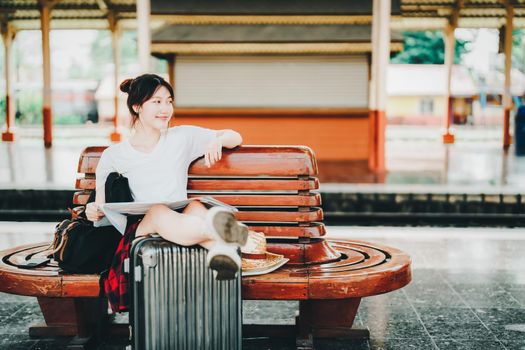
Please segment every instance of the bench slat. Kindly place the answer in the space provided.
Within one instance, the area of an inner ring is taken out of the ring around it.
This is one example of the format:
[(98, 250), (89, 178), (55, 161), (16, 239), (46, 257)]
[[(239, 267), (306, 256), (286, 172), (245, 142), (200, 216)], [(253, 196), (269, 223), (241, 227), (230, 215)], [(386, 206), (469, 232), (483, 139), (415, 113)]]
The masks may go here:
[[(235, 206), (293, 206), (304, 206), (308, 207), (313, 206), (321, 206), (321, 194), (297, 195), (262, 195), (240, 194), (229, 194), (225, 195), (221, 194), (213, 194), (213, 197), (222, 202)], [(197, 197), (203, 195), (192, 194), (188, 197)]]
[[(243, 202), (243, 199), (232, 196), (229, 199), (221, 198), (226, 203), (234, 205), (238, 205), (238, 203), (242, 203), (247, 206), (261, 206), (260, 210), (254, 209), (249, 211), (245, 210), (241, 207), (239, 212), (236, 214), (236, 218), (241, 221), (254, 222), (260, 221), (263, 222), (315, 222), (323, 220), (323, 213), (321, 208), (313, 208), (309, 211), (288, 210), (284, 211), (278, 210), (272, 211), (270, 207), (271, 205), (269, 200), (265, 203), (261, 203), (257, 197), (252, 203), (248, 200)], [(73, 204), (78, 205), (83, 205), (87, 202), (88, 196), (86, 193), (81, 193), (77, 192), (74, 196)], [(317, 202), (320, 198), (320, 196), (317, 200), (315, 196), (304, 196), (308, 199), (312, 200), (312, 204)], [(310, 204), (307, 202), (302, 202), (296, 201), (295, 205), (289, 204), (289, 206), (296, 206), (299, 204)], [(291, 199), (289, 203), (294, 203)], [(302, 196), (294, 196), (298, 198)], [(221, 197), (217, 196), (218, 200)]]
[[(204, 179), (190, 178), (188, 181), (188, 190), (203, 191), (226, 191), (230, 190), (247, 191), (307, 191), (319, 189), (319, 183), (318, 179), (314, 178), (302, 180), (303, 179), (263, 179), (259, 178), (247, 179), (219, 178), (215, 179)], [(75, 189), (88, 190), (95, 189), (95, 178), (93, 174), (87, 174), (86, 177), (78, 178), (75, 185)]]
[(318, 238), (324, 236), (326, 232), (324, 224), (320, 223), (312, 223), (311, 226), (263, 226), (247, 225), (250, 229), (255, 231), (262, 232), (269, 237), (301, 237)]
[[(243, 194), (211, 194), (215, 199), (234, 206), (263, 206), (267, 207), (276, 206), (281, 206), (296, 207), (303, 206), (308, 207), (321, 205), (321, 198), (320, 194), (299, 195), (279, 194), (267, 194), (263, 195)], [(89, 197), (89, 192), (83, 192), (76, 192), (73, 197), (73, 203), (76, 205), (85, 205)], [(207, 194), (189, 194), (188, 198), (200, 197)]]
[(323, 214), (322, 209), (318, 208), (308, 212), (290, 211), (240, 211), (235, 213), (235, 217), (239, 220), (245, 222), (299, 222), (303, 223), (323, 221)]
[[(203, 158), (198, 159), (190, 166), (189, 175), (194, 176), (281, 176), (286, 177), (290, 176), (294, 177), (299, 176), (314, 176), (318, 174), (318, 167), (313, 152), (310, 148), (303, 146), (256, 146), (244, 145), (231, 150), (223, 150), (222, 159), (210, 168), (206, 167)], [(80, 158), (78, 168), (78, 173), (94, 173), (101, 153), (106, 148), (99, 146), (86, 148)]]

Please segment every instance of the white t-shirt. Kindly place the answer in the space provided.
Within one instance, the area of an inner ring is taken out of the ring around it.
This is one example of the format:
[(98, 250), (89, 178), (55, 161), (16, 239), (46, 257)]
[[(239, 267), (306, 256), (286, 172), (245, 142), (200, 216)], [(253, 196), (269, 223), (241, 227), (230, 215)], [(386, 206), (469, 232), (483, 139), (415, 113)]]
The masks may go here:
[(128, 178), (130, 188), (135, 202), (167, 202), (187, 199), (187, 187), (188, 169), (191, 162), (205, 153), (206, 147), (216, 136), (215, 130), (194, 126), (185, 125), (171, 128), (161, 132), (161, 136), (155, 148), (149, 153), (144, 153), (135, 149), (128, 140), (110, 146), (103, 152), (96, 169), (96, 188), (103, 186), (109, 173), (116, 171)]

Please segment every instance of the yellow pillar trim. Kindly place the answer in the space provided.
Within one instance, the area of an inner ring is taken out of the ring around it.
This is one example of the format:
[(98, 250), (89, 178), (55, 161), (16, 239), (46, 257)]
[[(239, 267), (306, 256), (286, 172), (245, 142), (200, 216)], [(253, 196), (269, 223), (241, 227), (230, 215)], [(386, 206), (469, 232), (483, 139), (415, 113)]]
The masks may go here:
[[(372, 43), (208, 43), (204, 44), (200, 43), (152, 43), (152, 52), (163, 54), (191, 54), (200, 55), (223, 54), (336, 54), (367, 53), (372, 51)], [(402, 51), (403, 43), (391, 43), (390, 50), (395, 51)]]
[[(193, 24), (191, 25), (204, 24), (319, 24), (370, 24), (372, 20), (372, 16), (368, 15), (352, 16), (345, 16), (335, 15), (331, 16), (307, 15), (287, 15), (289, 16), (281, 15), (159, 15), (152, 14), (151, 18), (155, 20), (161, 20), (173, 24)], [(402, 18), (398, 16), (397, 18)]]

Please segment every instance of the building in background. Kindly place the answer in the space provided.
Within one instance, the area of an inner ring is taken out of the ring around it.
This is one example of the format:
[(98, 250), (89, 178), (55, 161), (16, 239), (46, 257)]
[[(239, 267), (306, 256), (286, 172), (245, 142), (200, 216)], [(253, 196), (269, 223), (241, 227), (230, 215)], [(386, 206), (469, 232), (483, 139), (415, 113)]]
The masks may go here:
[[(393, 124), (418, 125), (442, 125), (447, 106), (446, 93), (446, 78), (444, 65), (421, 64), (390, 64), (388, 70), (387, 91), (388, 95), (387, 110), (388, 123)], [(493, 70), (486, 72), (473, 71), (464, 66), (454, 65), (452, 72), (451, 90), (454, 124), (490, 125), (501, 125), (503, 85), (504, 78), (503, 73)], [(518, 69), (511, 69), (512, 79), (511, 91), (516, 109), (521, 104), (521, 100), (525, 93), (525, 76)]]
[[(388, 69), (387, 90), (388, 97), (387, 104), (387, 112), (388, 122), (392, 124), (437, 125), (443, 125), (443, 116), (447, 114), (446, 79), (445, 65), (423, 64), (419, 65), (413, 64), (390, 64)], [(454, 121), (463, 125), (472, 114), (472, 101), (478, 98), (478, 89), (475, 81), (466, 67), (455, 65), (452, 72), (451, 93), (453, 99), (454, 113)]]
[[(164, 18), (167, 23), (152, 34), (152, 54), (172, 62), (176, 104), (174, 124), (195, 124), (217, 129), (234, 128), (242, 133), (246, 144), (306, 144), (313, 148), (320, 160), (369, 162), (370, 153), (369, 95), (371, 70), (372, 1), (308, 1), (304, 2), (284, 1), (269, 6), (246, 1), (231, 1), (218, 7), (212, 2), (204, 2), (152, 0), (151, 5), (152, 18)], [(402, 37), (393, 33), (388, 51), (402, 50)], [(399, 1), (393, 1), (391, 13), (400, 14)]]

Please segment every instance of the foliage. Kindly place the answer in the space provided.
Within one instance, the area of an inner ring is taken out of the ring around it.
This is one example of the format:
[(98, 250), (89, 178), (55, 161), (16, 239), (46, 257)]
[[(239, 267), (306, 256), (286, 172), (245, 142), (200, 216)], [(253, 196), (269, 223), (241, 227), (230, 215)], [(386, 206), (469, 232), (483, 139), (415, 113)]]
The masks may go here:
[[(391, 63), (420, 64), (443, 64), (444, 62), (445, 46), (442, 31), (424, 31), (420, 32), (403, 32), (404, 44), (403, 51), (394, 56), (391, 60)], [(461, 62), (461, 56), (465, 53), (469, 52), (469, 46), (470, 42), (465, 40), (457, 39), (454, 52), (454, 63), (457, 64)]]
[(5, 107), (6, 109), (5, 102), (5, 97), (1, 97), (3, 98), (0, 98), (0, 124), (1, 126), (4, 122), (5, 124), (5, 112), (6, 114)]
[(38, 124), (42, 123), (42, 108), (43, 104), (42, 99), (42, 94), (40, 91), (28, 90), (19, 91), (16, 97), (17, 99), (16, 103), (17, 107), (17, 123), (22, 124)]
[[(103, 67), (113, 63), (111, 36), (110, 31), (99, 31), (91, 47), (90, 55), (92, 60), (91, 66), (87, 73), (86, 78), (101, 80), (107, 73)], [(137, 31), (123, 31), (120, 39), (121, 56), (120, 69), (122, 74), (129, 74), (133, 70), (132, 66), (138, 64), (138, 54)], [(167, 70), (165, 61), (153, 58), (153, 71), (161, 73), (165, 73)], [(73, 74), (77, 68), (72, 66)]]
[(512, 66), (518, 69), (523, 73), (525, 73), (525, 29), (518, 29), (513, 31), (512, 59)]
[(75, 114), (58, 114), (53, 116), (53, 124), (62, 125), (71, 125), (82, 124), (86, 122), (86, 116), (78, 113), (73, 113)]

